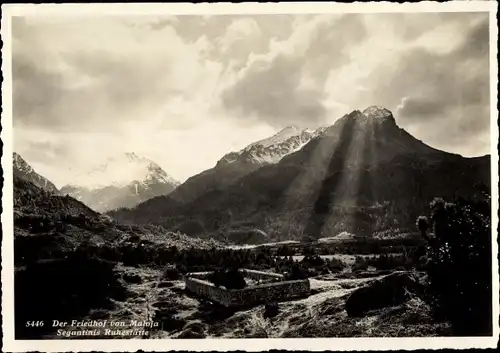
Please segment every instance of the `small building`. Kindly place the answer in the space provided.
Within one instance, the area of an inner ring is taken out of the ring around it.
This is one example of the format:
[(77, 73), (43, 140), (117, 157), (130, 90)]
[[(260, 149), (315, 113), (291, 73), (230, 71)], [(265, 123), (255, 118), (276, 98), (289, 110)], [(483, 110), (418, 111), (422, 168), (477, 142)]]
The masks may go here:
[(205, 272), (191, 273), (187, 274), (185, 278), (186, 290), (196, 295), (226, 307), (247, 307), (262, 304), (268, 302), (278, 302), (298, 298), (310, 296), (310, 283), (308, 279), (292, 280), (285, 280), (283, 275), (274, 273), (244, 269), (240, 269), (247, 283), (246, 287), (242, 289), (228, 289), (224, 287), (218, 286), (208, 281), (211, 272)]

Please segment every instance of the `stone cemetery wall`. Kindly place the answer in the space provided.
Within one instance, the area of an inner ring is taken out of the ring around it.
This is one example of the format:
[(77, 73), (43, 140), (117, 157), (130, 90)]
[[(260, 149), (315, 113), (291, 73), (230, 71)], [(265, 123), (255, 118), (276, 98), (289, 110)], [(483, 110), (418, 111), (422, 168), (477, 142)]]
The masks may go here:
[(269, 300), (271, 302), (276, 301), (277, 302), (294, 298), (305, 297), (310, 294), (310, 284), (308, 279), (303, 280), (285, 281), (272, 283), (249, 287), (239, 290), (231, 290), (231, 306), (246, 306), (264, 303)]
[(188, 277), (185, 281), (187, 290), (200, 296), (227, 307), (231, 305), (231, 294), (226, 288), (217, 287), (212, 283), (195, 278)]
[[(236, 307), (256, 305), (267, 302), (280, 301), (300, 297), (307, 297), (310, 293), (310, 284), (308, 279), (289, 281), (277, 281), (277, 282), (253, 286), (238, 290), (228, 290), (222, 287), (217, 287), (212, 283), (190, 276), (186, 278), (186, 289), (202, 297), (227, 307)], [(253, 273), (253, 275), (260, 276), (270, 275), (264, 272), (265, 275)]]

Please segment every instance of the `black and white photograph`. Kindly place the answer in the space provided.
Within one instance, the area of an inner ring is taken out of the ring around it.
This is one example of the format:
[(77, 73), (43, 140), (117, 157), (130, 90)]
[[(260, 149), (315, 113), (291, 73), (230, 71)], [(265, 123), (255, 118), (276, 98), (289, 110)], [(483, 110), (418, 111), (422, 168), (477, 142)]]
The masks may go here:
[[(2, 6), (3, 105), (2, 110), (2, 299), (4, 342), (11, 351), (42, 351), (129, 350), (176, 347), (192, 350), (275, 348), (314, 350), (316, 340), (329, 350), (340, 337), (353, 349), (363, 350), (361, 338), (373, 338), (387, 349), (456, 348), (460, 346), (495, 347), (498, 340), (498, 271), (497, 248), (498, 209), (497, 2), (453, 1), (406, 4), (225, 4), (183, 5), (95, 4)], [(419, 338), (406, 343), (383, 338)]]

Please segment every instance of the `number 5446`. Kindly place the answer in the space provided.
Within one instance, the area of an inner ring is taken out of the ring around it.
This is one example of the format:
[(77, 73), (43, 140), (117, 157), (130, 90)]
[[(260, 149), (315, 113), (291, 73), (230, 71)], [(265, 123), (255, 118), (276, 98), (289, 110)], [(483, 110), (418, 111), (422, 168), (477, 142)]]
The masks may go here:
[(42, 327), (44, 326), (44, 322), (42, 321), (27, 321), (26, 323), (26, 327)]

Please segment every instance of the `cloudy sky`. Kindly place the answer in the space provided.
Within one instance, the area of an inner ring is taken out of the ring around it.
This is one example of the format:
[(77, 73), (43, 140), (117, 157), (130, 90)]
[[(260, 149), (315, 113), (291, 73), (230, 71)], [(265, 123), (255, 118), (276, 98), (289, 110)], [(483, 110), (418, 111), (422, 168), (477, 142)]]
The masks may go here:
[(489, 154), (489, 37), (487, 13), (425, 13), (427, 14), (298, 15), (137, 17), (127, 16), (90, 17), (14, 18), (13, 23), (13, 108), (15, 149), (38, 171), (60, 186), (70, 182), (73, 173), (83, 171), (108, 156), (130, 151), (153, 160), (179, 181), (213, 166), (227, 152), (240, 149), (252, 142), (270, 135), (289, 125), (312, 127), (331, 123), (346, 113), (375, 104), (393, 110), (398, 125), (433, 147), (470, 156)]

